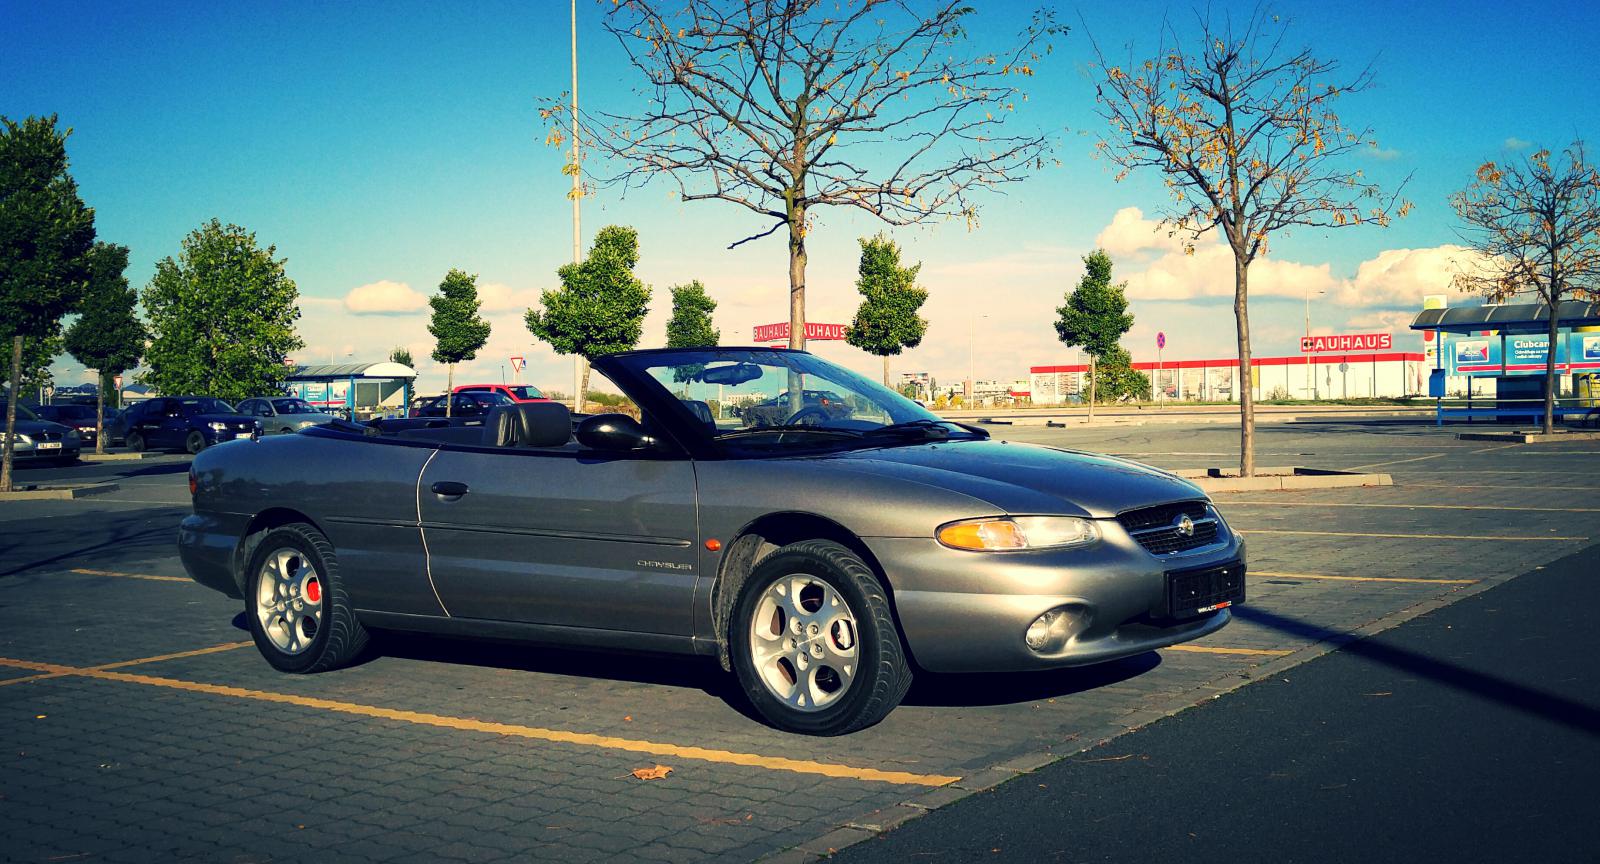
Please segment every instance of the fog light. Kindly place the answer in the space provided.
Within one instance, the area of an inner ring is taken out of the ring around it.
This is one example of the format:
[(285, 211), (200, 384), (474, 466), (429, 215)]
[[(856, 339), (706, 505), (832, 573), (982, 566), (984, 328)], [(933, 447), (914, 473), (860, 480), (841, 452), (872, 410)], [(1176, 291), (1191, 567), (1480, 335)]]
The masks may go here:
[(1059, 610), (1051, 610), (1038, 617), (1029, 627), (1025, 635), (1025, 641), (1029, 648), (1037, 652), (1044, 650), (1051, 641), (1053, 627), (1063, 616), (1063, 612)]

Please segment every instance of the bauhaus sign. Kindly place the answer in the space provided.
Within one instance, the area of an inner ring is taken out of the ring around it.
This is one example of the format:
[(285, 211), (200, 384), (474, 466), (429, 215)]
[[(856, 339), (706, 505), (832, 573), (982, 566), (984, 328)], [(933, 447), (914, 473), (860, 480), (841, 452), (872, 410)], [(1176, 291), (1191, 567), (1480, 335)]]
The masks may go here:
[[(846, 325), (808, 322), (805, 325), (805, 339), (810, 340), (844, 340)], [(788, 340), (790, 332), (790, 324), (786, 322), (766, 325), (758, 325), (754, 327), (754, 342), (761, 343)]]
[(1392, 337), (1390, 333), (1349, 334), (1301, 337), (1301, 353), (1312, 353), (1387, 350), (1392, 349)]

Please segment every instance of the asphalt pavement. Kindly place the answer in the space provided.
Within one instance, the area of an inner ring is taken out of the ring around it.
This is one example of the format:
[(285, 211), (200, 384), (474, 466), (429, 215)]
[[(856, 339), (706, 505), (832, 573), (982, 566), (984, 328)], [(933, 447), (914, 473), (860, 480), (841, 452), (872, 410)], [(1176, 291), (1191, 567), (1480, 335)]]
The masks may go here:
[[(1600, 568), (1600, 546), (1593, 546), (1496, 587), (1095, 748), (956, 803), (888, 834), (844, 849), (835, 860), (846, 862), (1070, 861), (1106, 862), (1595, 861), (1600, 858), (1600, 663), (1590, 600)], [(1240, 617), (1289, 629), (1306, 626), (1293, 618), (1246, 609)]]

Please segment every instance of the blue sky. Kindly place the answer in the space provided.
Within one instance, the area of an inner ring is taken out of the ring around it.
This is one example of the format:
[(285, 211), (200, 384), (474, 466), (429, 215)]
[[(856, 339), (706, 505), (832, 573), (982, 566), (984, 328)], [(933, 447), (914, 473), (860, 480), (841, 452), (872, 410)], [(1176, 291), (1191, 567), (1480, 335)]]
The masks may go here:
[[(496, 331), (481, 359), (461, 374), (498, 380), (505, 355), (521, 352), (531, 361), (525, 380), (567, 390), (569, 364), (530, 339), (519, 318), (570, 255), (570, 217), (560, 153), (544, 145), (535, 102), (567, 88), (566, 3), (92, 4), (0, 1), (0, 114), (54, 113), (75, 130), (68, 146), (84, 198), (96, 208), (100, 237), (132, 247), (131, 281), (141, 286), (187, 232), (213, 216), (246, 226), (279, 250), (305, 298), (302, 359), (380, 358), (392, 344), (412, 347), (427, 388), (443, 382), (430, 360), (424, 313), (358, 314), (346, 299), (354, 289), (412, 304), (454, 266), (480, 274)], [(1372, 126), (1382, 150), (1359, 157), (1370, 176), (1393, 186), (1409, 175), (1415, 214), (1391, 227), (1299, 232), (1275, 241), (1252, 305), (1259, 353), (1293, 353), (1306, 291), (1318, 291), (1313, 326), (1322, 333), (1391, 328), (1436, 283), (1458, 235), (1446, 199), (1482, 161), (1593, 135), (1599, 74), (1587, 49), (1600, 22), (1600, 3), (1278, 3), (1295, 39), (1353, 69), (1371, 64), (1377, 84), (1343, 104), (1346, 119)], [(1151, 226), (1165, 200), (1155, 177), (1119, 182), (1090, 154), (1101, 123), (1094, 111), (1087, 30), (1113, 55), (1131, 40), (1140, 55), (1151, 48), (1164, 15), (1185, 24), (1191, 5), (1131, 3), (1056, 7), (1072, 30), (1032, 82), (1019, 119), (1059, 133), (1061, 164), (986, 200), (979, 229), (953, 224), (893, 230), (910, 260), (923, 262), (931, 328), (923, 346), (894, 361), (898, 370), (926, 369), (952, 382), (965, 376), (971, 354), (980, 377), (1021, 378), (1030, 365), (1070, 361), (1048, 322), (1097, 241), (1112, 251), (1119, 278), (1128, 278), (1137, 324), (1126, 342), (1136, 357), (1153, 359), (1155, 330), (1168, 333), (1167, 357), (1227, 356), (1232, 349), (1231, 309), (1217, 254), (1175, 255)], [(682, 204), (663, 186), (620, 195), (602, 187), (584, 202), (584, 241), (605, 223), (633, 224), (642, 234), (640, 276), (657, 290), (643, 344), (661, 344), (669, 285), (699, 277), (723, 304), (717, 314), (726, 342), (748, 342), (751, 325), (785, 319), (786, 258), (780, 235), (727, 252), (726, 244), (766, 226), (719, 202)], [(856, 238), (883, 228), (863, 215), (823, 211), (811, 241), (810, 318), (844, 322), (853, 311)], [(586, 107), (628, 109), (638, 79), (596, 25), (606, 5), (580, 0), (580, 87)], [(1017, 26), (1019, 3), (979, 0), (972, 36), (982, 46), (1005, 44)], [(867, 371), (878, 363), (841, 344), (816, 344), (818, 352)], [(1213, 3), (1213, 13), (1246, 15), (1253, 5)], [(57, 366), (65, 381), (82, 376), (69, 358)]]

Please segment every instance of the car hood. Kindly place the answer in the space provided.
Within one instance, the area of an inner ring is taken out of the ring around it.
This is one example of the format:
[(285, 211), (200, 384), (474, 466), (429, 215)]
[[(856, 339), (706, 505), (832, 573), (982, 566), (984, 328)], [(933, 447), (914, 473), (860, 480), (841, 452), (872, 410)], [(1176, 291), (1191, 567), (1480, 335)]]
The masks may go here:
[(188, 415), (184, 419), (202, 424), (214, 422), (220, 422), (232, 425), (241, 423), (253, 425), (256, 418), (248, 415), (217, 413)]
[(848, 451), (827, 459), (839, 468), (889, 475), (981, 499), (1008, 513), (1081, 515), (1104, 518), (1132, 509), (1183, 500), (1203, 499), (1207, 495), (1196, 485), (1156, 468), (1116, 457), (1028, 444), (997, 441), (954, 441)]
[[(30, 435), (50, 431), (64, 434), (72, 428), (70, 427), (50, 421), (19, 419), (16, 424), (15, 431), (19, 434)], [(5, 430), (6, 426), (3, 412), (0, 415), (0, 430)]]

